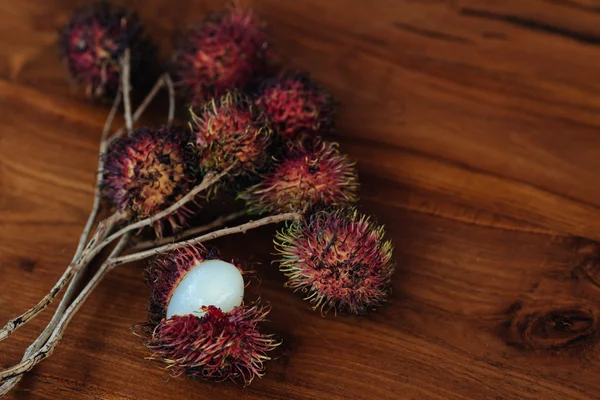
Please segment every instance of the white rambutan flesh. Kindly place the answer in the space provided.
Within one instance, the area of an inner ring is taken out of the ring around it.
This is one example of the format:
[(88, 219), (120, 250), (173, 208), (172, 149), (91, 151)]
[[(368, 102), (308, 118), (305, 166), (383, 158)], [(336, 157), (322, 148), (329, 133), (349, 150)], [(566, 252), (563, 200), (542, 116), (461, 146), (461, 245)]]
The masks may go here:
[(244, 292), (244, 283), (242, 275), (238, 268), (234, 265), (221, 260), (206, 260), (192, 267), (173, 290), (167, 307), (166, 318), (170, 318), (174, 315), (182, 316), (191, 314), (200, 317), (204, 315), (208, 306), (215, 306), (223, 312), (229, 312), (242, 304)]

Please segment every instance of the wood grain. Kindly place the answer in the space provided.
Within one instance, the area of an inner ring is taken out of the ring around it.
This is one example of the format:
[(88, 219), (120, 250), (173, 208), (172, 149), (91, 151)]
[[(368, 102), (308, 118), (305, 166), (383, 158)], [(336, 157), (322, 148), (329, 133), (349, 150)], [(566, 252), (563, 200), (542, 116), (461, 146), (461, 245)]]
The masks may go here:
[[(272, 229), (218, 241), (225, 254), (261, 262), (262, 285), (253, 289), (273, 305), (269, 327), (285, 340), (264, 377), (243, 390), (234, 386), (168, 378), (128, 329), (144, 319), (147, 296), (139, 265), (123, 266), (107, 277), (73, 321), (54, 356), (37, 367), (12, 395), (13, 399), (347, 399), (599, 399), (600, 349), (600, 181), (598, 177), (600, 82), (596, 79), (600, 57), (600, 3), (590, 0), (477, 1), (473, 0), (299, 0), (293, 1), (249, 0), (268, 23), (278, 50), (289, 64), (309, 71), (341, 100), (338, 128), (334, 136), (360, 165), (363, 210), (376, 213), (395, 243), (398, 266), (391, 303), (369, 317), (324, 316), (311, 312), (300, 297), (282, 288), (283, 278), (270, 263)], [(1, 322), (29, 308), (48, 290), (69, 261), (92, 202), (96, 147), (107, 109), (89, 104), (70, 86), (55, 51), (56, 32), (79, 1), (0, 1), (0, 318)], [(222, 1), (129, 0), (120, 2), (138, 10), (166, 55), (176, 31), (222, 5)], [(0, 346), (0, 365), (7, 366), (15, 362), (51, 316), (45, 314)]]

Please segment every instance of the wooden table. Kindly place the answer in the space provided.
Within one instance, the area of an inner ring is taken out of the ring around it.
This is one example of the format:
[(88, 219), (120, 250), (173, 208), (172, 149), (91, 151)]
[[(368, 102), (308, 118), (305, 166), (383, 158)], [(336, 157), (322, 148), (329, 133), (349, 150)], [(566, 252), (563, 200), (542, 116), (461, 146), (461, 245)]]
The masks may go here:
[[(398, 269), (393, 279), (394, 293), (389, 305), (366, 317), (322, 316), (282, 286), (283, 278), (270, 263), (272, 229), (218, 241), (225, 254), (262, 262), (260, 294), (273, 305), (269, 327), (285, 341), (264, 377), (243, 390), (235, 386), (169, 378), (130, 331), (131, 325), (144, 320), (148, 290), (142, 280), (141, 265), (125, 265), (108, 276), (75, 318), (54, 355), (35, 369), (9, 398), (26, 399), (562, 399), (600, 398), (600, 338), (600, 148), (600, 3), (593, 0), (484, 1), (480, 0), (258, 0), (250, 2), (269, 24), (276, 47), (290, 64), (309, 71), (341, 100), (338, 128), (333, 137), (359, 164), (363, 210), (376, 213), (395, 242)], [(64, 24), (77, 1), (3, 0), (0, 4), (0, 319), (2, 323), (33, 305), (53, 284), (69, 261), (92, 202), (96, 147), (107, 109), (91, 105), (74, 92), (56, 55), (56, 29)], [(122, 0), (138, 10), (167, 54), (174, 30), (223, 5), (219, 1)], [(14, 364), (51, 316), (45, 314), (0, 345), (0, 366)]]

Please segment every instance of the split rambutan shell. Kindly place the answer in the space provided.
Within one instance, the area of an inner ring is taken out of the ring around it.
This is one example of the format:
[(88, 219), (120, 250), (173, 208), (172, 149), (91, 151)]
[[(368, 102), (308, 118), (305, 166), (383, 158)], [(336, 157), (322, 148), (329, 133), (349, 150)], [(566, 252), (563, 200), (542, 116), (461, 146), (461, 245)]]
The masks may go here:
[(271, 52), (263, 26), (253, 12), (234, 3), (226, 12), (211, 14), (195, 28), (190, 29), (183, 34), (182, 42), (175, 50), (172, 70), (176, 87), (180, 94), (187, 99), (189, 105), (194, 108), (200, 107), (206, 101), (224, 94), (232, 88), (244, 89), (266, 68)]
[(313, 134), (331, 129), (333, 125), (335, 108), (333, 97), (325, 90), (319, 86), (306, 75), (298, 72), (284, 72), (278, 76), (267, 80), (262, 83), (255, 99), (255, 104), (265, 110), (268, 116), (272, 120), (275, 130), (283, 137), (287, 139), (294, 139), (300, 134), (309, 132)]
[(200, 171), (206, 172), (220, 172), (233, 165), (233, 169), (229, 172), (228, 176), (245, 175), (250, 175), (263, 166), (268, 158), (268, 153), (272, 137), (272, 129), (264, 114), (254, 106), (248, 97), (237, 91), (231, 91), (218, 99), (214, 99), (203, 107), (197, 115), (192, 113), (191, 131), (198, 153)]
[(244, 190), (238, 197), (246, 201), (248, 213), (256, 214), (278, 212), (300, 211), (316, 206), (340, 206), (355, 203), (358, 199), (357, 193), (359, 188), (358, 177), (354, 163), (345, 155), (339, 152), (337, 143), (324, 141), (318, 138), (312, 138), (293, 143), (283, 160), (270, 171), (262, 175), (262, 179), (259, 183)]
[(194, 378), (221, 380), (231, 380), (248, 384), (257, 376), (261, 377), (264, 372), (264, 362), (270, 359), (266, 354), (280, 344), (274, 340), (272, 335), (261, 334), (259, 327), (264, 321), (269, 309), (258, 304), (248, 305), (243, 304), (226, 313), (213, 306), (203, 307), (204, 315), (176, 315), (166, 318), (167, 307), (173, 291), (189, 271), (195, 266), (204, 261), (218, 258), (218, 253), (201, 245), (181, 249), (154, 262), (146, 271), (146, 278), (151, 290), (149, 305), (149, 322), (137, 326), (148, 349), (153, 353), (153, 357), (160, 358), (174, 376), (185, 375)]
[(396, 266), (392, 258), (393, 248), (391, 242), (385, 240), (384, 227), (376, 224), (367, 216), (359, 212), (354, 208), (339, 208), (318, 211), (305, 220), (294, 223), (276, 234), (275, 245), (277, 254), (281, 256), (280, 269), (288, 278), (286, 286), (306, 293), (305, 299), (309, 301), (314, 309), (320, 308), (323, 314), (332, 309), (339, 312), (355, 314), (363, 314), (381, 304), (385, 301), (391, 289), (390, 280)]
[[(189, 139), (189, 133), (184, 128), (141, 128), (134, 131), (131, 135), (119, 138), (113, 141), (104, 156), (104, 193), (118, 209), (135, 220), (147, 218), (167, 208), (184, 196), (194, 186), (195, 178), (190, 166), (194, 159), (184, 147)], [(165, 218), (173, 229), (185, 224), (186, 218), (192, 213), (182, 206), (173, 214)], [(154, 226), (160, 237), (163, 225), (159, 220)]]
[(59, 42), (60, 55), (65, 61), (72, 77), (84, 86), (87, 96), (96, 99), (113, 99), (119, 89), (121, 68), (119, 61), (126, 49), (130, 49), (130, 63), (133, 86), (142, 86), (156, 77), (156, 49), (146, 35), (143, 27), (136, 13), (131, 12), (104, 1), (85, 6), (75, 11), (67, 25), (59, 31)]
[(180, 316), (176, 315), (159, 323), (146, 338), (146, 347), (153, 352), (153, 356), (162, 359), (174, 376), (185, 375), (194, 378), (209, 379), (221, 381), (228, 380), (249, 384), (255, 377), (264, 375), (264, 363), (271, 358), (266, 354), (279, 345), (271, 336), (260, 333), (259, 326), (264, 320), (270, 309), (256, 305), (238, 307), (228, 313), (223, 313), (218, 308), (210, 306), (205, 308), (206, 314), (201, 317), (190, 315)]

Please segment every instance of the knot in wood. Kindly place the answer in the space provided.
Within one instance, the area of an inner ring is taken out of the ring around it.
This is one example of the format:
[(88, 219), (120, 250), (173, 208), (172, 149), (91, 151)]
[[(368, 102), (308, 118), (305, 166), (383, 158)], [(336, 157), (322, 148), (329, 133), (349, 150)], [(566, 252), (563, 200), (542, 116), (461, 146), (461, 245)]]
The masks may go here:
[(570, 304), (553, 308), (545, 309), (541, 307), (537, 309), (522, 307), (513, 314), (510, 324), (510, 333), (513, 343), (532, 350), (557, 350), (563, 348), (574, 348), (587, 346), (598, 334), (600, 319), (598, 310), (590, 306)]

